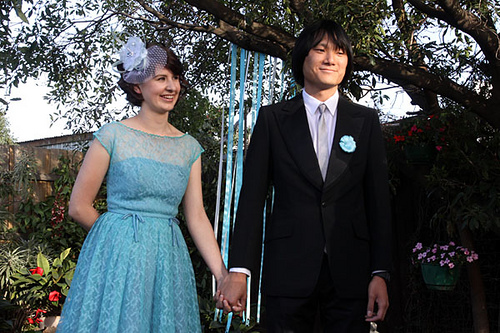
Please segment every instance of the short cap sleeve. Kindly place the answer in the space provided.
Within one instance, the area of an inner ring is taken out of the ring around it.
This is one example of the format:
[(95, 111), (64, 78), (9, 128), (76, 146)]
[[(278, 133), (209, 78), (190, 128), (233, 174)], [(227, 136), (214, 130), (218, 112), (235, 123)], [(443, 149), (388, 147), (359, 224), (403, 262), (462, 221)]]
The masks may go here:
[(192, 165), (200, 156), (205, 150), (203, 148), (196, 139), (191, 136), (189, 136), (191, 143), (190, 141), (192, 156), (191, 154), (191, 159), (189, 164)]
[(93, 135), (103, 146), (107, 151), (110, 156), (111, 156), (114, 149), (117, 127), (118, 124), (115, 122), (107, 124), (106, 124), (96, 131)]

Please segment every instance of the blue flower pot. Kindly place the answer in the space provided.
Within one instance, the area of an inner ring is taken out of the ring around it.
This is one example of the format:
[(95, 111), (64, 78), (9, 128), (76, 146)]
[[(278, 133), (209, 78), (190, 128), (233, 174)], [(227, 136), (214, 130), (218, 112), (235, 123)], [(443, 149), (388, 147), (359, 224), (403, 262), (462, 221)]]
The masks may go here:
[(443, 290), (448, 291), (454, 289), (460, 276), (460, 266), (456, 266), (451, 269), (449, 267), (430, 264), (421, 264), (422, 275), (428, 289), (435, 290)]

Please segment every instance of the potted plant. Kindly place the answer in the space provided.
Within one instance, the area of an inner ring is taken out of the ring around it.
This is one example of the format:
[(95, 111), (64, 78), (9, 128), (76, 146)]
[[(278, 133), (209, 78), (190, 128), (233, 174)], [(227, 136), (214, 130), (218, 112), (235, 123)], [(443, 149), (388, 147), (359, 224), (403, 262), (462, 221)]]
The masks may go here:
[(420, 265), (424, 281), (429, 289), (436, 290), (453, 290), (459, 278), (461, 265), (466, 263), (470, 263), (478, 259), (478, 254), (462, 246), (458, 246), (452, 241), (445, 245), (435, 244), (426, 248), (419, 241), (412, 250), (412, 261), (414, 265)]
[(42, 327), (47, 321), (55, 319), (48, 317), (58, 317), (60, 315), (64, 301), (68, 293), (76, 264), (68, 256), (70, 252), (70, 248), (65, 250), (50, 264), (47, 258), (40, 252), (37, 257), (37, 267), (31, 268), (22, 268), (12, 276), (11, 299), (14, 303), (27, 308), (31, 314), (27, 319), (29, 324), (40, 323)]
[(447, 128), (440, 116), (436, 115), (428, 116), (417, 116), (400, 120), (396, 129), (392, 129), (390, 141), (403, 150), (408, 162), (414, 164), (419, 164), (432, 162), (435, 158), (437, 153), (441, 151), (446, 145), (445, 133)]

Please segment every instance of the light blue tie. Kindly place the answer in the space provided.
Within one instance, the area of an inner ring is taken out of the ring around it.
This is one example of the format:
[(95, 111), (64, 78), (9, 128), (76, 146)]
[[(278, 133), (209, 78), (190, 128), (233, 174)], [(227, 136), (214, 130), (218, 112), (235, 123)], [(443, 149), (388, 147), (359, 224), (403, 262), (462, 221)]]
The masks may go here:
[(328, 133), (325, 116), (326, 118), (325, 112), (327, 108), (325, 104), (321, 104), (317, 107), (320, 114), (318, 122), (317, 143), (317, 156), (320, 169), (322, 174), (323, 180), (325, 180), (327, 172), (329, 159), (329, 153), (328, 149), (329, 143)]

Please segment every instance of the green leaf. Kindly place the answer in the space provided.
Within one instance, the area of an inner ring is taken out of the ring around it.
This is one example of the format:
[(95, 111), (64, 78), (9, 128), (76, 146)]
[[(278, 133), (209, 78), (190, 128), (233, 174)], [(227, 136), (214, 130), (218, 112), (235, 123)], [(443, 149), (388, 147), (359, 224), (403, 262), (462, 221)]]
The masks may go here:
[(44, 274), (49, 274), (50, 266), (50, 265), (46, 257), (40, 252), (37, 257), (37, 263), (38, 267), (40, 267), (44, 270)]
[(15, 9), (17, 15), (24, 23), (29, 24), (29, 22), (27, 18), (23, 12), (22, 11), (20, 7), (16, 6)]
[(61, 253), (59, 259), (60, 257), (61, 262), (64, 261), (65, 258), (69, 255), (71, 248), (68, 248)]

